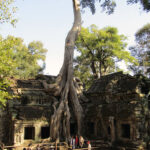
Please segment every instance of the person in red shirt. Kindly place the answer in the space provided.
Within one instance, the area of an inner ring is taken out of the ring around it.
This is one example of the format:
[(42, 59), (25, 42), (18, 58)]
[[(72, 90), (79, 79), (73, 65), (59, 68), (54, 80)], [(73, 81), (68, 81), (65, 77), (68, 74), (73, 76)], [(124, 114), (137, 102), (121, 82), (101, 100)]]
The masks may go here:
[(79, 139), (77, 135), (76, 134), (75, 141), (75, 147), (78, 148), (79, 146)]

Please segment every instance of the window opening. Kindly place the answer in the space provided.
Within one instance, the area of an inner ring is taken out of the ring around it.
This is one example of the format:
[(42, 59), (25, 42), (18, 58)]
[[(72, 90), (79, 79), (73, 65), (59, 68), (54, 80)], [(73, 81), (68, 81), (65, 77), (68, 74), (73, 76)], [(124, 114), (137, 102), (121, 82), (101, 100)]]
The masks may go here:
[(41, 138), (44, 139), (49, 137), (50, 135), (50, 127), (46, 126), (47, 127), (41, 127)]
[(122, 137), (125, 138), (130, 138), (130, 125), (128, 124), (123, 124), (121, 125), (122, 131)]
[(35, 127), (25, 127), (24, 130), (24, 139), (30, 139), (34, 140), (35, 136)]
[(88, 122), (87, 124), (88, 130), (87, 130), (91, 136), (92, 134), (93, 136), (94, 130), (94, 123), (92, 122)]
[(28, 100), (27, 96), (23, 96), (22, 99), (22, 104), (24, 105), (28, 104)]

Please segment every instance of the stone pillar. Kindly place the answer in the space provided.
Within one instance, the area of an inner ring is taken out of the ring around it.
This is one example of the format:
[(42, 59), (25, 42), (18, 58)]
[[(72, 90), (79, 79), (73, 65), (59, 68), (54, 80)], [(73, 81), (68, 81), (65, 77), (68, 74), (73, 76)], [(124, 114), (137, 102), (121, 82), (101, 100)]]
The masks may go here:
[(41, 138), (41, 124), (35, 124), (35, 141), (39, 141)]
[(97, 119), (94, 124), (94, 136), (97, 137), (97, 129), (98, 131), (97, 126), (97, 121), (98, 123)]
[(114, 118), (115, 117), (111, 116), (109, 118), (110, 129), (111, 135), (111, 142), (114, 142), (115, 140), (115, 129), (114, 122)]

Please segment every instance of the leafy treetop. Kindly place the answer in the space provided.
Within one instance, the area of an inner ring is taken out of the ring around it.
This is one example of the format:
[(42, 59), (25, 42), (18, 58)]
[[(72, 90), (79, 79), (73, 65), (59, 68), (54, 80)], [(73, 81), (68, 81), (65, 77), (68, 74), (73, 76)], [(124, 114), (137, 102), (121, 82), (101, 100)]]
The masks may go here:
[(119, 66), (116, 64), (120, 61), (124, 60), (127, 63), (125, 64), (132, 63), (132, 64), (136, 63), (136, 59), (135, 58), (131, 56), (129, 52), (125, 50), (127, 44), (125, 43), (126, 37), (123, 35), (119, 35), (117, 29), (113, 27), (106, 27), (102, 29), (98, 29), (98, 27), (94, 25), (92, 25), (88, 28), (82, 28), (81, 32), (76, 42), (76, 46), (79, 53), (79, 54), (80, 55), (75, 58), (75, 75), (77, 75), (83, 82), (88, 84), (86, 80), (89, 80), (89, 82), (93, 80), (92, 78), (96, 79), (102, 76), (113, 72), (117, 70), (115, 69), (119, 69)]

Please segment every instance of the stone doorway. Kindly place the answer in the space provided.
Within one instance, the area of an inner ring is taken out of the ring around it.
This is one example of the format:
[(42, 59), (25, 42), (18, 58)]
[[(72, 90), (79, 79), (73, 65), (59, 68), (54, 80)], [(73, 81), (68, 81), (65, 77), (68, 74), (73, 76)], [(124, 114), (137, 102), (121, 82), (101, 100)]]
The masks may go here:
[(122, 135), (120, 135), (124, 138), (130, 138), (130, 125), (128, 124), (122, 124), (121, 127), (121, 131)]
[(70, 123), (70, 132), (71, 136), (74, 135), (74, 137), (77, 133), (77, 124), (75, 123)]
[(41, 139), (44, 139), (49, 137), (50, 135), (50, 127), (46, 126), (47, 127), (41, 127)]

